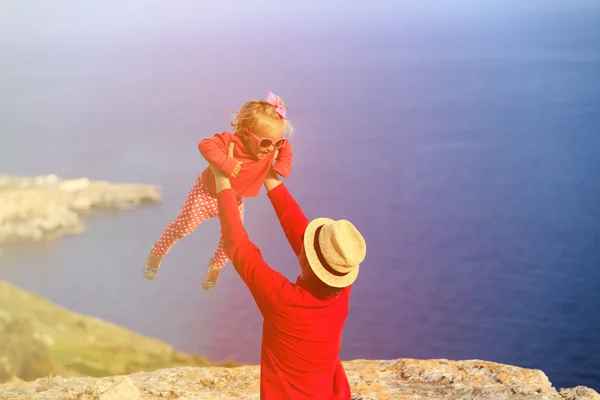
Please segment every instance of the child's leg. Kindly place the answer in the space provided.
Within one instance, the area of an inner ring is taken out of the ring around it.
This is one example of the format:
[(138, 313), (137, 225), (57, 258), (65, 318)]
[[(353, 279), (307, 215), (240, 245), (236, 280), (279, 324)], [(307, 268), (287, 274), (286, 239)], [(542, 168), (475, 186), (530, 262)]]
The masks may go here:
[[(224, 250), (224, 241), (222, 235), (219, 240), (218, 246), (213, 256), (209, 262), (209, 267), (207, 272), (202, 281), (202, 285), (205, 290), (211, 290), (215, 285), (220, 273), (220, 271), (222, 268), (229, 260)], [(243, 224), (244, 218), (244, 203), (243, 198), (238, 198), (238, 209), (241, 220)]]
[(178, 241), (192, 233), (201, 223), (212, 216), (213, 199), (205, 192), (201, 176), (198, 176), (197, 180), (189, 192), (178, 216), (170, 223), (156, 242), (153, 247), (154, 254), (160, 258), (164, 257), (174, 245)]
[(143, 274), (145, 278), (150, 280), (154, 279), (162, 259), (177, 241), (193, 232), (199, 225), (207, 219), (215, 216), (213, 208), (216, 201), (204, 189), (201, 176), (198, 176), (197, 180), (187, 196), (184, 204), (177, 218), (170, 223), (156, 242), (153, 247), (146, 260), (143, 270)]

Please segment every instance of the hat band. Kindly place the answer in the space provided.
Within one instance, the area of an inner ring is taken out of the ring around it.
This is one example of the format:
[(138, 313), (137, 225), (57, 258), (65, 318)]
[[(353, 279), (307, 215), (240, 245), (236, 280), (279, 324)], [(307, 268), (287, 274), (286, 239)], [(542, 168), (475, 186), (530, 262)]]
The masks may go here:
[(326, 271), (333, 275), (340, 277), (346, 276), (350, 272), (342, 273), (337, 271), (330, 266), (325, 259), (322, 253), (321, 248), (319, 242), (319, 237), (323, 224), (315, 230), (314, 242), (314, 246), (318, 259)]

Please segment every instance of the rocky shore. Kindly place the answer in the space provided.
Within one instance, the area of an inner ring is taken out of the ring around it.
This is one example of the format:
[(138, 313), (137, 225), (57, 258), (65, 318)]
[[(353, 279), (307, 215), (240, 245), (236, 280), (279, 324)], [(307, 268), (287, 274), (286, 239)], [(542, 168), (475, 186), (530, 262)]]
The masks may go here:
[[(600, 399), (600, 395), (592, 389), (580, 386), (574, 388), (556, 390), (542, 371), (476, 360), (465, 361), (399, 359), (387, 361), (353, 360), (344, 363), (355, 398), (363, 400), (454, 399), (501, 399), (522, 400), (526, 399), (569, 400)], [(259, 366), (244, 366), (235, 368), (211, 367), (187, 367), (166, 369), (150, 373), (141, 373), (105, 378), (70, 378), (50, 377), (0, 390), (0, 399), (21, 400), (77, 399), (82, 400), (143, 400), (176, 399), (180, 400), (259, 399)]]
[(79, 233), (85, 230), (83, 216), (96, 210), (109, 210), (130, 209), (146, 203), (158, 203), (162, 200), (159, 186), (130, 184), (117, 184), (101, 181), (92, 181), (85, 178), (75, 179), (61, 179), (55, 175), (32, 177), (13, 177), (6, 175), (0, 175), (0, 249), (10, 244), (39, 242), (52, 240), (65, 235)]

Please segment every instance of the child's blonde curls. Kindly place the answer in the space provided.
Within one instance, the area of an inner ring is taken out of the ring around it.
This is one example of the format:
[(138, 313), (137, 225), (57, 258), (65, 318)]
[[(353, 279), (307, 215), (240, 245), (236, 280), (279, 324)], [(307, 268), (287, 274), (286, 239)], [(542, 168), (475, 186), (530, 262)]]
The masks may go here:
[[(294, 132), (294, 128), (288, 119), (281, 117), (276, 111), (276, 107), (264, 100), (251, 100), (244, 104), (239, 111), (234, 110), (230, 124), (234, 131), (235, 132), (241, 132), (247, 129), (253, 131), (258, 127), (262, 125), (271, 125), (270, 121), (275, 121), (279, 123), (284, 132), (288, 134), (288, 137), (292, 137)], [(279, 102), (279, 106), (287, 109), (287, 107), (281, 99)]]

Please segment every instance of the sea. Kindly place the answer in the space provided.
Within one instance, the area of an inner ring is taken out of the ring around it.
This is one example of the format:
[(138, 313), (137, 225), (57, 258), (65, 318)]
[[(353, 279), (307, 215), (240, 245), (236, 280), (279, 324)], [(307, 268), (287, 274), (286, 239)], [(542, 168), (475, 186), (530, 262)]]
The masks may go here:
[[(372, 12), (366, 21), (314, 25), (299, 23), (271, 30), (264, 23), (252, 30), (224, 24), (210, 29), (190, 26), (112, 34), (80, 24), (80, 35), (62, 36), (42, 33), (18, 41), (0, 40), (0, 173), (25, 176), (55, 174), (61, 177), (161, 185), (163, 203), (120, 212), (99, 212), (86, 217), (87, 232), (46, 243), (6, 249), (0, 257), (0, 278), (45, 297), (70, 310), (100, 318), (165, 341), (182, 351), (199, 354), (213, 361), (259, 362), (262, 320), (250, 294), (229, 263), (225, 268), (215, 290), (206, 293), (200, 283), (219, 237), (219, 220), (209, 220), (171, 249), (154, 281), (145, 281), (141, 271), (146, 254), (169, 222), (176, 217), (197, 176), (207, 165), (196, 148), (200, 139), (229, 129), (230, 113), (252, 98), (263, 98), (272, 90), (288, 104), (288, 117), (295, 127), (293, 173), (284, 181), (310, 219), (323, 216), (353, 221), (367, 241), (367, 255), (353, 289), (341, 353), (342, 360), (413, 358), (479, 359), (543, 370), (556, 388), (583, 385), (600, 390), (600, 14), (597, 7), (555, 12), (452, 14), (437, 18), (378, 23)], [(257, 198), (246, 199), (245, 227), (271, 267), (294, 281), (300, 270), (263, 189)]]

